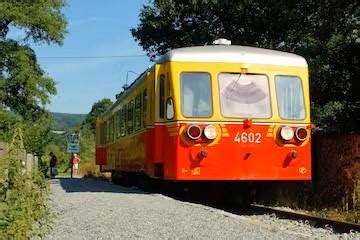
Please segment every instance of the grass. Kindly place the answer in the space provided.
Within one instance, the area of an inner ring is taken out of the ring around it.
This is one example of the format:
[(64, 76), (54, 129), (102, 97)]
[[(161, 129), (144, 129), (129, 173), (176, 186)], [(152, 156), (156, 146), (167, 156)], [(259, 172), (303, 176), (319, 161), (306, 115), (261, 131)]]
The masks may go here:
[(324, 209), (322, 210), (317, 210), (308, 212), (308, 213), (318, 217), (321, 217), (335, 220), (340, 221), (351, 222), (360, 224), (360, 210), (355, 209), (355, 210), (343, 212), (344, 211), (339, 211), (335, 209)]

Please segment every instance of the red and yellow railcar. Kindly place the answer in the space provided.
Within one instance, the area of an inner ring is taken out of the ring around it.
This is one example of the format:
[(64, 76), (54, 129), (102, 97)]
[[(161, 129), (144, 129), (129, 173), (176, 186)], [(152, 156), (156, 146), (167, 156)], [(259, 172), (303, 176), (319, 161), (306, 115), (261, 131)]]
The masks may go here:
[(229, 45), (214, 45), (173, 49), (159, 59), (155, 65), (147, 70), (135, 80), (133, 84), (119, 95), (114, 105), (102, 116), (97, 120), (96, 143), (96, 162), (103, 171), (111, 171), (115, 174), (129, 172), (143, 172), (149, 177), (175, 181), (192, 180), (244, 181), (263, 180), (311, 180), (310, 127), (310, 112), (308, 70), (307, 64), (304, 58), (294, 54), (258, 48)]

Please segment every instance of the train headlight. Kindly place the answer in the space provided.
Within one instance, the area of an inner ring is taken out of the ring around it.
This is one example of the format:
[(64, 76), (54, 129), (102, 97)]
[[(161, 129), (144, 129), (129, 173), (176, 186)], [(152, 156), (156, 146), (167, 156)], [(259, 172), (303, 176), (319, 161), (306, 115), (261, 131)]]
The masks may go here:
[(201, 128), (197, 125), (193, 124), (188, 126), (186, 131), (187, 135), (190, 139), (196, 140), (196, 139), (200, 138), (200, 137), (202, 133), (202, 132)]
[(294, 136), (294, 132), (292, 128), (288, 126), (285, 126), (281, 128), (280, 133), (281, 137), (285, 140), (287, 141), (292, 139)]
[(204, 129), (203, 131), (204, 135), (207, 139), (212, 140), (216, 138), (217, 136), (217, 130), (215, 126), (213, 125), (207, 125)]
[(295, 134), (296, 138), (300, 141), (304, 141), (306, 140), (308, 136), (308, 132), (305, 128), (301, 127), (300, 127), (296, 129)]

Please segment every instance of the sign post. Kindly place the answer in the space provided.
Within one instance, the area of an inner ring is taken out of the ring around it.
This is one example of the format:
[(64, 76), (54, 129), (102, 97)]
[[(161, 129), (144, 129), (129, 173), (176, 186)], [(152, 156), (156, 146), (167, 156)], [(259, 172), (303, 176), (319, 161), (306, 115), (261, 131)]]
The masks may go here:
[[(71, 133), (73, 134), (69, 134), (66, 136), (67, 144), (67, 152), (71, 154), (75, 153), (79, 153), (80, 151), (80, 144), (79, 146), (80, 138), (80, 134), (78, 133)], [(72, 159), (70, 156), (71, 174), (71, 179), (73, 176), (73, 166)]]

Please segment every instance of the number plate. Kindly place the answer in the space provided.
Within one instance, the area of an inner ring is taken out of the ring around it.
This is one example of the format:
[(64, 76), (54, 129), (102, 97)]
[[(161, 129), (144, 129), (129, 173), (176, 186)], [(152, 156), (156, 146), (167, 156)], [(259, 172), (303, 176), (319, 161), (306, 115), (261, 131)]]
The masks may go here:
[(260, 144), (262, 140), (262, 136), (261, 133), (257, 132), (237, 132), (233, 140), (234, 142), (241, 143), (249, 143)]

